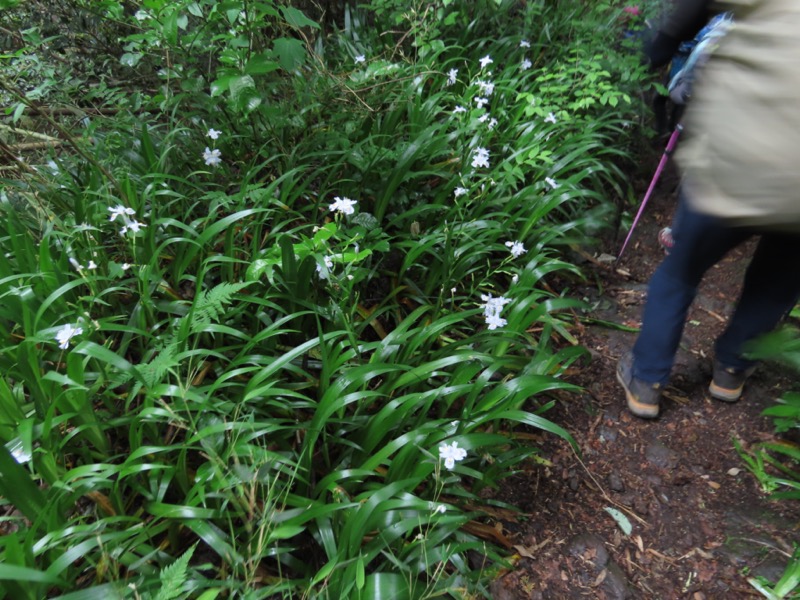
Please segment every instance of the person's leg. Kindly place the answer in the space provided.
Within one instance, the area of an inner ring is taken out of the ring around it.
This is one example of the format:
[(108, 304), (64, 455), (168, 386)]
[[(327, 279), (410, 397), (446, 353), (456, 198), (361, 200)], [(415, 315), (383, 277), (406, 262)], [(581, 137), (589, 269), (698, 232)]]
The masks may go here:
[(775, 328), (779, 322), (797, 302), (800, 295), (800, 234), (767, 233), (762, 236), (746, 273), (741, 295), (734, 312), (725, 331), (716, 342), (716, 359), (722, 366), (738, 371), (744, 371), (755, 363), (742, 357), (743, 346), (749, 341)]
[(665, 384), (668, 380), (682, 333), (687, 313), (704, 273), (731, 249), (750, 236), (748, 230), (727, 228), (716, 218), (692, 211), (681, 198), (679, 209), (678, 225), (674, 233), (674, 246), (650, 280), (641, 331), (633, 349), (633, 364), (632, 373), (634, 377), (649, 384)]

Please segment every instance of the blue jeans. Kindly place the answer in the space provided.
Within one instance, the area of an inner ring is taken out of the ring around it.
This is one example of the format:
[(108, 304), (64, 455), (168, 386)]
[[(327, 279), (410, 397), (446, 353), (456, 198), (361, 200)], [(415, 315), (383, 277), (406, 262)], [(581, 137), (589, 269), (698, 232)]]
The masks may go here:
[(733, 248), (752, 236), (761, 233), (761, 237), (746, 273), (740, 298), (725, 331), (716, 341), (715, 352), (717, 361), (728, 368), (743, 369), (754, 364), (742, 356), (745, 343), (773, 329), (797, 302), (800, 295), (800, 233), (761, 232), (748, 227), (731, 227), (716, 217), (694, 212), (681, 197), (673, 231), (674, 246), (651, 278), (643, 318), (642, 328), (633, 349), (634, 360), (633, 375), (646, 383), (667, 383), (682, 334), (688, 310), (697, 292), (697, 288), (705, 272)]

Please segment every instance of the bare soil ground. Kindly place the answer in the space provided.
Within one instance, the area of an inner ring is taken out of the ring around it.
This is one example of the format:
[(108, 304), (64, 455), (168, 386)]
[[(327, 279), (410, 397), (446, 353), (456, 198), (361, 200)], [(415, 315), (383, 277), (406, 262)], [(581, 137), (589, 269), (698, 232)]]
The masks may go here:
[[(509, 479), (500, 496), (523, 509), (521, 517), (498, 522), (518, 553), (515, 568), (500, 576), (491, 587), (494, 600), (524, 599), (741, 599), (761, 597), (746, 580), (759, 575), (777, 581), (795, 542), (800, 542), (800, 507), (797, 502), (769, 500), (735, 449), (734, 439), (744, 447), (775, 438), (771, 421), (760, 413), (785, 391), (797, 386), (790, 372), (774, 365), (763, 365), (749, 381), (742, 399), (734, 405), (713, 400), (707, 393), (715, 337), (721, 332), (734, 303), (753, 247), (752, 241), (734, 252), (708, 274), (692, 309), (659, 419), (645, 422), (629, 414), (615, 376), (616, 360), (632, 345), (636, 334), (605, 326), (587, 325), (579, 333), (580, 342), (590, 350), (592, 359), (575, 370), (571, 380), (585, 389), (582, 394), (566, 396), (545, 416), (569, 430), (582, 448), (580, 457), (563, 441), (546, 434), (537, 441), (545, 461)], [(646, 292), (646, 283), (664, 254), (657, 243), (657, 230), (669, 223), (676, 202), (677, 174), (669, 167), (620, 265), (586, 262), (587, 283), (581, 291), (594, 306), (591, 317), (628, 326), (638, 326)], [(605, 508), (620, 510), (634, 527), (626, 536)], [(616, 255), (621, 240), (612, 240), (599, 251)], [(645, 189), (656, 163), (650, 173), (643, 169), (641, 187)]]

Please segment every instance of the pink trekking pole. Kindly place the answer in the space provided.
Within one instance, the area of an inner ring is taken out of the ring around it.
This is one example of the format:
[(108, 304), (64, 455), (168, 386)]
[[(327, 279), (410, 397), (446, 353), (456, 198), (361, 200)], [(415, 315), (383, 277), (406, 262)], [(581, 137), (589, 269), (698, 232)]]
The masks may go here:
[(678, 138), (683, 129), (682, 125), (678, 124), (669, 139), (667, 145), (658, 165), (657, 169), (636, 215), (617, 258), (617, 262), (620, 260), (649, 199), (664, 168), (677, 143)]

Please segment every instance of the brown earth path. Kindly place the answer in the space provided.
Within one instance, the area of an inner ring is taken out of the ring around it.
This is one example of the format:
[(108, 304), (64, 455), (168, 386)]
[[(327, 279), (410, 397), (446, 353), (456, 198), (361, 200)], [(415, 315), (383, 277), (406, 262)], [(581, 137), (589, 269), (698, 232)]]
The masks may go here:
[[(741, 401), (733, 405), (715, 401), (708, 394), (713, 342), (731, 311), (753, 243), (734, 252), (708, 274), (692, 307), (660, 418), (652, 422), (629, 415), (615, 377), (616, 360), (632, 344), (635, 334), (604, 326), (587, 325), (578, 331), (579, 341), (591, 351), (592, 359), (574, 369), (570, 380), (586, 389), (582, 394), (565, 395), (546, 416), (570, 431), (581, 447), (580, 459), (565, 442), (545, 434), (536, 440), (544, 462), (509, 478), (497, 496), (522, 508), (519, 518), (499, 520), (497, 526), (516, 546), (515, 568), (496, 579), (491, 590), (494, 600), (525, 599), (745, 599), (762, 597), (746, 580), (758, 574), (776, 582), (795, 543), (800, 542), (800, 507), (797, 502), (769, 500), (733, 446), (736, 439), (745, 447), (775, 438), (771, 422), (759, 413), (795, 383), (790, 372), (774, 365), (763, 365), (752, 378)], [(676, 201), (677, 175), (670, 165), (621, 264), (585, 262), (586, 281), (578, 290), (594, 305), (590, 317), (637, 327), (648, 280), (663, 255), (656, 241), (657, 230), (669, 223)], [(625, 514), (634, 528), (626, 536), (605, 508), (613, 508)], [(645, 189), (652, 171), (644, 169), (636, 186)], [(619, 239), (592, 254), (616, 253)]]

